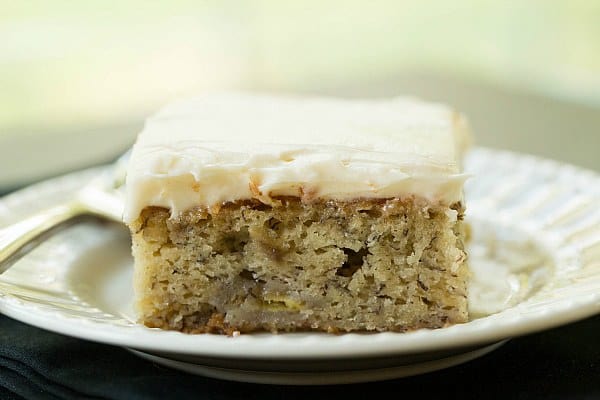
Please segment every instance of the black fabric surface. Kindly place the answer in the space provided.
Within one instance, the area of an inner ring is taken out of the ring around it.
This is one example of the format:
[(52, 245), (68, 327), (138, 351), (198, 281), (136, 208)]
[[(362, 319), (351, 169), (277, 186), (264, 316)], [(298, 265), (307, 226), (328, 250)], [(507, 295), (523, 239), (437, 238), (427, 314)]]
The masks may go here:
[(367, 399), (383, 392), (395, 393), (394, 398), (401, 398), (404, 393), (416, 393), (422, 398), (450, 398), (473, 399), (495, 398), (510, 399), (600, 399), (600, 316), (557, 329), (513, 340), (486, 356), (456, 367), (420, 376), (376, 383), (336, 386), (306, 387), (276, 386), (235, 383), (190, 375), (153, 364), (135, 356), (124, 349), (76, 339), (52, 333), (0, 316), (0, 399), (224, 399)]

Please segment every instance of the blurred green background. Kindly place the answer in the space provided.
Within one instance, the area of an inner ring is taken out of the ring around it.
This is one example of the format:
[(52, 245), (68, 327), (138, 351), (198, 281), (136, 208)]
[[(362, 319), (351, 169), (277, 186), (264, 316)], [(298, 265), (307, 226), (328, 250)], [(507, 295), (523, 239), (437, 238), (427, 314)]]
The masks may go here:
[(66, 170), (111, 159), (133, 141), (145, 117), (167, 101), (209, 89), (241, 89), (317, 93), (345, 96), (389, 96), (408, 93), (429, 99), (447, 102), (466, 112), (472, 121), (480, 144), (534, 153), (600, 169), (600, 0), (420, 1), (416, 0), (328, 1), (247, 0), (149, 2), (145, 1), (0, 1), (0, 171), (0, 186), (11, 186)]

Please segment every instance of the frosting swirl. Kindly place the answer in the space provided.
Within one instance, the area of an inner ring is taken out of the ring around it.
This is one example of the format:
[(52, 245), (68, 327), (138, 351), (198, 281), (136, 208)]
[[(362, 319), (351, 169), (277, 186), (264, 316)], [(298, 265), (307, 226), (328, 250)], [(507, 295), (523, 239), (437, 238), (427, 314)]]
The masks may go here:
[(268, 203), (276, 196), (299, 196), (308, 201), (317, 198), (343, 199), (404, 197), (414, 195), (449, 204), (461, 200), (465, 175), (461, 174), (460, 161), (469, 139), (466, 121), (461, 115), (442, 105), (406, 98), (379, 100), (350, 100), (309, 97), (282, 97), (241, 93), (219, 93), (177, 102), (169, 105), (148, 120), (133, 149), (126, 180), (127, 197), (124, 220), (132, 223), (146, 206), (168, 207), (174, 215), (196, 206), (210, 207), (226, 202), (253, 198)]

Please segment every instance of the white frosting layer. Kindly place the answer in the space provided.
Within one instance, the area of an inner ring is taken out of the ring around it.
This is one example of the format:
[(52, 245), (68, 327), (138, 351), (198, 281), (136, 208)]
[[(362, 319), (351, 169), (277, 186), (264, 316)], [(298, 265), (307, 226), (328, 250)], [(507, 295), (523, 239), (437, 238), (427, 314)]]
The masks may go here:
[(465, 176), (460, 173), (460, 160), (468, 139), (466, 124), (461, 116), (444, 106), (406, 98), (382, 100), (349, 100), (318, 98), (299, 98), (232, 93), (207, 95), (169, 105), (147, 121), (133, 149), (126, 180), (127, 196), (124, 220), (129, 223), (138, 217), (142, 209), (148, 206), (168, 207), (174, 215), (195, 206), (211, 207), (229, 201), (256, 198), (268, 204), (274, 196), (299, 196), (308, 201), (317, 198), (346, 199), (361, 198), (384, 198), (417, 195), (435, 201), (451, 203), (461, 200)]

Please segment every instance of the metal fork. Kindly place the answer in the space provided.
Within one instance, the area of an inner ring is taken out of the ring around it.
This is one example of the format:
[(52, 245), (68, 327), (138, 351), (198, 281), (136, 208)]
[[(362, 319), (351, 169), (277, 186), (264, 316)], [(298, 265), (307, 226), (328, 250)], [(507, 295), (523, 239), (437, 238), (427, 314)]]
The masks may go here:
[(21, 221), (0, 229), (0, 274), (5, 272), (17, 261), (53, 234), (86, 218), (92, 217), (121, 222), (122, 221), (123, 201), (122, 187), (124, 182), (125, 166), (128, 161), (130, 152), (127, 152), (116, 161), (113, 166), (86, 185), (70, 200), (39, 212)]

